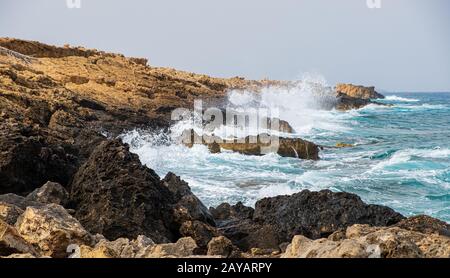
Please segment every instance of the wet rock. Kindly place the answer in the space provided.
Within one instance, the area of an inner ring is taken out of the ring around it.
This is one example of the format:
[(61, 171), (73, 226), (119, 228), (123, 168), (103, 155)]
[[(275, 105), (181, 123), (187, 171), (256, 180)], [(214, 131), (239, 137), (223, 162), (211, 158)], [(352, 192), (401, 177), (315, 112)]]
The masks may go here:
[(295, 236), (292, 242), (283, 256), (285, 258), (449, 258), (450, 254), (450, 238), (433, 234), (425, 234), (406, 230), (395, 227), (371, 227), (367, 225), (355, 225), (347, 228), (346, 237), (337, 241), (326, 239), (312, 240), (302, 236)]
[(215, 208), (210, 208), (210, 211), (214, 219), (218, 220), (219, 221), (240, 220), (251, 219), (253, 218), (254, 209), (253, 208), (244, 206), (242, 202), (238, 202), (237, 204), (232, 206), (228, 203), (224, 203)]
[(35, 190), (26, 197), (26, 201), (36, 202), (44, 204), (52, 204), (50, 203), (57, 204), (63, 206), (67, 205), (69, 201), (69, 193), (58, 183), (48, 182), (41, 187)]
[(215, 226), (215, 222), (212, 216), (209, 211), (199, 199), (192, 193), (191, 189), (187, 183), (174, 174), (169, 172), (166, 176), (162, 181), (162, 184), (173, 194), (174, 210), (174, 221), (180, 225), (186, 221), (194, 221), (196, 220), (207, 223), (212, 226)]
[(337, 84), (335, 88), (337, 92), (345, 94), (349, 96), (350, 97), (362, 99), (380, 99), (384, 98), (384, 96), (375, 91), (375, 87), (370, 87), (358, 86), (351, 84)]
[(42, 255), (60, 258), (67, 256), (67, 248), (70, 244), (89, 245), (92, 243), (92, 237), (81, 225), (78, 221), (74, 218), (61, 206), (54, 204), (50, 204), (40, 207), (28, 207), (16, 222), (15, 226), (18, 232), (23, 239), (30, 244), (38, 246)]
[(387, 226), (395, 224), (405, 218), (388, 207), (373, 205), (367, 205), (356, 195), (348, 193), (334, 193), (328, 190), (324, 190), (319, 192), (312, 192), (305, 190), (301, 192), (290, 196), (280, 196), (272, 198), (266, 198), (261, 200), (256, 203), (253, 220), (258, 223), (273, 226), (276, 230), (281, 242), (290, 241), (294, 235), (303, 235), (309, 238), (315, 239), (327, 237), (337, 230), (356, 224), (369, 224), (375, 226)]
[(286, 138), (265, 134), (261, 134), (257, 136), (248, 136), (244, 138), (229, 140), (225, 140), (219, 137), (206, 135), (200, 136), (193, 130), (186, 130), (183, 134), (181, 140), (185, 146), (191, 147), (195, 144), (204, 144), (208, 146), (214, 142), (223, 149), (247, 155), (254, 155), (258, 156), (270, 153), (276, 153), (284, 157), (298, 158), (303, 159), (318, 160), (319, 158), (320, 146), (308, 141), (298, 138)]
[(108, 240), (114, 240), (122, 237), (135, 238), (140, 235), (145, 235), (151, 238), (156, 242), (169, 242), (176, 239), (177, 235), (171, 230), (172, 220), (172, 205), (175, 201), (168, 187), (162, 185), (158, 176), (154, 171), (142, 165), (137, 155), (130, 153), (127, 146), (118, 141), (108, 141), (100, 144), (94, 151), (86, 163), (82, 165), (73, 179), (71, 191), (71, 200), (75, 206), (76, 212), (75, 216), (89, 232), (103, 234)]
[(38, 255), (38, 253), (35, 249), (32, 244), (23, 239), (16, 229), (12, 226), (0, 219), (0, 256), (9, 256), (18, 253), (28, 253), (34, 256)]

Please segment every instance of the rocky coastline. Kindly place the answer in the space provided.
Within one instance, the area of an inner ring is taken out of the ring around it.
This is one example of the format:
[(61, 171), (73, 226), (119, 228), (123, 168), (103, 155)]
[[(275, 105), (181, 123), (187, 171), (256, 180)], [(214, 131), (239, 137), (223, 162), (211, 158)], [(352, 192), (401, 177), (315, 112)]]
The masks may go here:
[[(223, 204), (214, 208), (207, 208), (182, 178), (171, 172), (163, 178), (141, 163), (138, 156), (130, 152), (129, 146), (116, 138), (125, 131), (137, 128), (166, 131), (172, 124), (171, 113), (174, 109), (191, 107), (195, 99), (201, 98), (210, 105), (221, 105), (230, 89), (257, 91), (264, 86), (290, 86), (285, 81), (251, 81), (239, 78), (224, 79), (150, 66), (148, 60), (77, 47), (55, 47), (36, 42), (5, 38), (0, 39), (0, 258), (64, 258), (68, 257), (95, 258), (169, 258), (184, 257), (239, 258), (269, 257), (274, 258), (357, 258), (450, 257), (450, 224), (424, 215), (407, 218), (387, 207), (367, 204), (354, 194), (328, 191), (312, 192), (306, 190), (293, 195), (261, 199), (253, 208), (238, 204)], [(336, 85), (336, 109), (350, 109), (362, 107), (381, 97), (374, 88), (348, 85)], [(308, 141), (284, 139), (284, 156), (315, 160), (320, 158), (320, 146)], [(231, 143), (208, 147), (214, 152), (223, 148), (251, 155), (260, 155), (260, 149)]]

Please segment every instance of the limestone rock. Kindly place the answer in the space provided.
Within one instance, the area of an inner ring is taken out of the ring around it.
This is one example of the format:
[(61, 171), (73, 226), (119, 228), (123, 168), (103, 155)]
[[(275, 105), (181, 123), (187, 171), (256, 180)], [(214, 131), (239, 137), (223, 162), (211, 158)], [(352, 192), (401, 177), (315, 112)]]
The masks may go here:
[(195, 251), (198, 247), (195, 241), (191, 238), (181, 238), (175, 243), (160, 244), (153, 247), (150, 253), (145, 256), (148, 258), (186, 258), (195, 255)]
[(303, 236), (295, 236), (282, 257), (287, 258), (450, 258), (450, 238), (433, 234), (424, 234), (395, 227), (371, 227), (367, 225), (355, 225), (348, 228), (346, 234), (345, 238), (335, 241), (328, 239), (311, 240)]
[(18, 219), (15, 226), (20, 235), (30, 244), (38, 246), (42, 255), (54, 257), (67, 257), (67, 247), (72, 244), (85, 245), (90, 245), (92, 241), (92, 237), (81, 225), (77, 220), (67, 213), (63, 207), (55, 204), (50, 204), (39, 207), (28, 207), (22, 215)]
[(28, 253), (34, 256), (38, 255), (38, 253), (35, 249), (32, 244), (23, 239), (16, 229), (12, 226), (0, 219), (0, 256), (9, 256), (17, 253), (22, 254)]
[(254, 155), (258, 156), (270, 153), (276, 153), (284, 157), (298, 158), (303, 159), (318, 160), (319, 158), (320, 146), (308, 141), (298, 138), (286, 138), (273, 135), (263, 134), (256, 136), (248, 136), (244, 138), (240, 138), (231, 140), (225, 140), (216, 136), (210, 136), (206, 135), (200, 136), (193, 130), (187, 130), (182, 134), (181, 142), (186, 146), (191, 147), (195, 144), (204, 144), (209, 146), (214, 142), (222, 149), (228, 150), (247, 155)]
[(23, 210), (15, 205), (6, 203), (0, 202), (0, 220), (4, 221), (10, 225), (14, 225), (17, 219), (23, 212)]
[(224, 258), (226, 258), (230, 257), (237, 248), (236, 248), (230, 240), (223, 236), (219, 236), (214, 238), (209, 242), (207, 247), (208, 247), (207, 255), (210, 256), (220, 256)]
[(337, 84), (335, 88), (337, 92), (343, 93), (349, 96), (354, 98), (365, 99), (375, 99), (384, 98), (384, 96), (375, 91), (375, 87), (369, 87), (359, 86), (351, 84)]
[(51, 204), (51, 203), (63, 206), (67, 205), (69, 201), (69, 193), (58, 183), (48, 182), (41, 187), (35, 190), (26, 197), (26, 200), (39, 203), (46, 204)]

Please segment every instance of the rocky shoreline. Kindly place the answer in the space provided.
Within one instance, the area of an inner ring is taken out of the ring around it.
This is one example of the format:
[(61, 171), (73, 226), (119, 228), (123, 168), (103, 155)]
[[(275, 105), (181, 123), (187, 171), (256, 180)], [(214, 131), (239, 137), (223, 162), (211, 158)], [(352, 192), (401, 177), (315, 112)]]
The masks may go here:
[[(171, 172), (162, 178), (141, 163), (138, 156), (130, 152), (128, 146), (116, 138), (125, 131), (137, 128), (166, 131), (172, 123), (170, 116), (172, 109), (193, 106), (194, 99), (201, 98), (213, 106), (223, 103), (228, 91), (235, 89), (250, 89), (256, 91), (265, 86), (288, 86), (287, 82), (269, 81), (250, 81), (240, 78), (222, 79), (168, 69), (149, 66), (147, 60), (82, 48), (51, 46), (35, 42), (0, 37), (0, 257), (19, 258), (37, 257), (132, 258), (212, 257), (233, 258), (264, 257), (286, 258), (309, 257), (450, 257), (450, 225), (425, 215), (407, 218), (387, 207), (365, 204), (356, 194), (303, 191), (293, 195), (262, 199), (252, 208), (239, 204), (225, 204), (209, 209), (193, 194), (188, 184)], [(336, 90), (336, 109), (349, 109), (362, 107), (381, 97), (374, 89), (349, 85), (337, 85)], [(297, 145), (294, 151), (297, 158), (318, 159), (319, 147), (311, 142), (286, 140), (286, 150)], [(255, 150), (234, 144), (218, 146), (249, 154), (258, 154)], [(292, 152), (286, 151), (284, 156), (293, 156)]]

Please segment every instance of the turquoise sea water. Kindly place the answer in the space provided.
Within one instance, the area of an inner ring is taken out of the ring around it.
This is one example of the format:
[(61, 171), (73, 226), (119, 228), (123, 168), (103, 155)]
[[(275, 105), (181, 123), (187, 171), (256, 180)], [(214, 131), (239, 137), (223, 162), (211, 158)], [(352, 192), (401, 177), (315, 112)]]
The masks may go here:
[[(345, 112), (319, 110), (303, 112), (290, 101), (276, 104), (282, 108), (281, 118), (289, 121), (297, 131), (296, 135), (326, 146), (333, 146), (339, 142), (354, 144), (353, 148), (326, 148), (321, 153), (321, 161), (305, 161), (289, 158), (283, 158), (273, 154), (260, 157), (246, 156), (234, 153), (210, 154), (204, 146), (196, 146), (192, 149), (173, 144), (161, 144), (160, 135), (132, 131), (123, 137), (124, 141), (131, 143), (133, 151), (139, 154), (142, 161), (163, 177), (170, 170), (189, 182), (194, 191), (207, 206), (214, 206), (224, 202), (234, 203), (240, 201), (252, 206), (259, 198), (294, 193), (304, 189), (316, 190), (327, 189), (357, 193), (365, 202), (386, 205), (406, 215), (427, 214), (450, 222), (450, 93), (415, 93), (413, 94), (386, 94), (387, 98), (379, 101), (393, 106), (370, 105), (364, 108)], [(270, 96), (265, 101), (271, 103)], [(300, 96), (293, 94), (292, 99)]]

